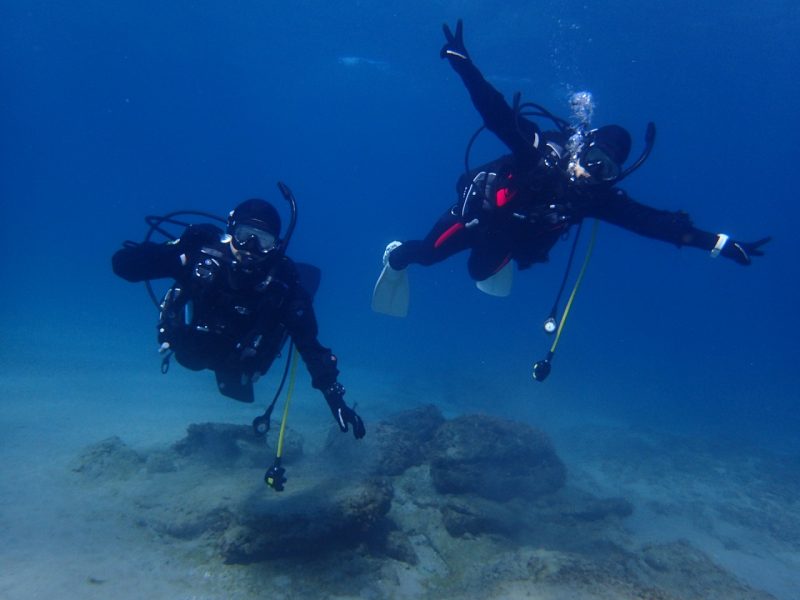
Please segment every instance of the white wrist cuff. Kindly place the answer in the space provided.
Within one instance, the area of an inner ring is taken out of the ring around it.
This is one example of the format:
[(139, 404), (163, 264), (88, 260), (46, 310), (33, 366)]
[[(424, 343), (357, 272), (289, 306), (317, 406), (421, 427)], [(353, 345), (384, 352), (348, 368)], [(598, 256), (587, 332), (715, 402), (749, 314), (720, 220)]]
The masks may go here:
[(717, 239), (716, 243), (714, 247), (711, 252), (712, 259), (718, 257), (721, 252), (730, 238), (730, 236), (726, 234), (721, 233), (717, 235)]

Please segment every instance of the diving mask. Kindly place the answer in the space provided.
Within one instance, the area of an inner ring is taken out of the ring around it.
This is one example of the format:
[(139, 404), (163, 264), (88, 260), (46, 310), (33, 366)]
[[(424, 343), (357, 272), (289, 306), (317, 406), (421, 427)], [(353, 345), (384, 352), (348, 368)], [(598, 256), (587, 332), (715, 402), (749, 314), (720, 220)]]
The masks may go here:
[(255, 254), (267, 254), (276, 247), (277, 238), (274, 234), (259, 227), (253, 224), (245, 222), (236, 225), (232, 230), (233, 244), (241, 251), (246, 251)]
[(616, 180), (620, 175), (620, 166), (598, 145), (590, 144), (581, 157), (579, 161), (581, 167), (590, 174), (592, 178), (599, 181), (608, 182)]

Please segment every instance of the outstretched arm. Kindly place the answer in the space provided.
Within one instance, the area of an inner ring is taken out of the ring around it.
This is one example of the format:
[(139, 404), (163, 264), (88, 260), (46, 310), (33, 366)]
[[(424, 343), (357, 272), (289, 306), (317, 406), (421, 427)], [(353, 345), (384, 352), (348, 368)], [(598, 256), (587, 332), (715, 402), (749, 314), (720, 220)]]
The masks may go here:
[(172, 242), (158, 244), (151, 242), (138, 243), (132, 242), (125, 242), (124, 246), (112, 256), (112, 268), (115, 274), (130, 282), (139, 282), (152, 279), (169, 278), (177, 279), (185, 267), (188, 254), (200, 248), (204, 243), (208, 243), (216, 239), (221, 231), (216, 227), (209, 224), (189, 225), (180, 238)]
[(293, 284), (286, 302), (282, 308), (282, 318), (298, 351), (307, 367), (312, 379), (312, 386), (322, 392), (336, 422), (342, 432), (347, 432), (351, 426), (356, 440), (364, 437), (366, 430), (362, 420), (358, 414), (344, 402), (345, 387), (337, 381), (339, 373), (336, 356), (318, 341), (318, 327), (310, 296), (300, 283), (293, 263), (285, 259), (284, 267), (294, 271), (289, 279)]
[[(463, 42), (463, 27), (462, 22), (459, 18), (454, 35), (447, 24), (442, 25), (446, 41), (440, 53), (441, 58), (447, 59), (453, 69), (461, 78), (475, 107), (482, 117), (487, 128), (495, 134), (511, 151), (519, 159), (536, 163), (540, 157), (538, 150), (533, 146), (533, 140), (528, 139), (522, 134), (514, 111), (504, 98), (484, 77), (471, 60)], [(538, 133), (538, 127), (532, 122), (525, 119), (528, 123), (528, 128)]]
[(762, 246), (771, 240), (770, 236), (754, 242), (737, 241), (724, 234), (717, 234), (698, 229), (693, 224), (688, 214), (682, 211), (675, 212), (656, 209), (637, 202), (629, 197), (623, 190), (613, 188), (602, 194), (600, 201), (589, 208), (584, 216), (595, 217), (614, 224), (644, 236), (669, 242), (679, 246), (689, 246), (711, 251), (713, 256), (722, 255), (742, 265), (750, 265), (754, 256), (763, 256)]
[(329, 348), (324, 347), (318, 340), (318, 325), (309, 295), (299, 286), (295, 286), (295, 290), (291, 292), (286, 302), (282, 307), (282, 319), (288, 330), (297, 349), (304, 361), (311, 376), (312, 386), (322, 392), (336, 383), (339, 372), (337, 365), (337, 360)]
[(171, 277), (175, 278), (180, 271), (181, 265), (180, 256), (181, 252), (176, 245), (147, 242), (139, 244), (127, 242), (125, 246), (114, 254), (112, 258), (112, 269), (116, 275), (130, 282), (139, 282), (147, 280)]

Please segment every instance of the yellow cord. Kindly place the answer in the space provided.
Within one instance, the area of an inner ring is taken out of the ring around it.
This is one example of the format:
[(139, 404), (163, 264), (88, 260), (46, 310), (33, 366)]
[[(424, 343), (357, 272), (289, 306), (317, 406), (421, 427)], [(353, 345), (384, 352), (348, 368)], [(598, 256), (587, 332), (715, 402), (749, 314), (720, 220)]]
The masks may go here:
[(599, 221), (595, 220), (593, 225), (592, 232), (588, 248), (582, 266), (559, 323), (555, 339), (550, 349), (550, 354), (553, 355), (558, 344), (567, 318), (573, 302), (581, 283), (587, 269), (590, 258), (595, 244)]
[(295, 346), (292, 356), (292, 361), (289, 384), (288, 390), (283, 412), (279, 435), (276, 455), (276, 459), (280, 459), (282, 455), (285, 431), (291, 399), (295, 382), (296, 369), (298, 361), (298, 352)]

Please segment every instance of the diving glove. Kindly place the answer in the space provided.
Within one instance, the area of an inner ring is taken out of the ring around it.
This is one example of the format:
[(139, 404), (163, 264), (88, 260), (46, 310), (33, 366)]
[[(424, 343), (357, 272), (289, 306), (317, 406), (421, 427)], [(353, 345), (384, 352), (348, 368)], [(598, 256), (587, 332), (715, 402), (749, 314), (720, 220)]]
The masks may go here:
[(463, 24), (461, 18), (457, 22), (455, 34), (453, 34), (448, 25), (443, 23), (443, 30), (446, 40), (445, 44), (440, 51), (440, 57), (448, 59), (451, 65), (455, 68), (463, 61), (469, 62), (470, 58), (463, 42)]
[(359, 415), (351, 408), (345, 404), (343, 398), (345, 391), (344, 386), (338, 382), (326, 389), (323, 393), (335, 420), (343, 433), (349, 430), (349, 424), (353, 429), (353, 434), (356, 439), (360, 439), (365, 436), (366, 430), (363, 422)]
[(747, 242), (728, 240), (721, 249), (719, 253), (727, 258), (729, 258), (741, 265), (746, 266), (750, 265), (752, 261), (752, 257), (763, 256), (765, 252), (760, 248), (771, 240), (771, 235), (760, 239), (754, 242)]
[(181, 235), (177, 242), (182, 250), (189, 253), (197, 251), (207, 244), (211, 244), (218, 240), (222, 230), (212, 224), (204, 223), (189, 225)]
[(467, 229), (479, 224), (480, 220), (495, 207), (496, 199), (495, 201), (496, 194), (495, 185), (496, 173), (481, 171), (475, 177), (466, 192), (462, 204), (461, 215), (465, 222)]

